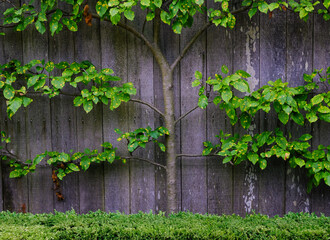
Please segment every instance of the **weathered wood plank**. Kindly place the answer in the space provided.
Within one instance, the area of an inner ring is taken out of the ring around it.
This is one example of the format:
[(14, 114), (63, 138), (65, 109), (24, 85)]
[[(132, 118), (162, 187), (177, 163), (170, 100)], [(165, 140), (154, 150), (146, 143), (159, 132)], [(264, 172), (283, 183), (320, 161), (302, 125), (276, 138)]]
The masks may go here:
[[(104, 185), (103, 164), (94, 164), (85, 172), (79, 172), (79, 184), (80, 212), (85, 213), (89, 211), (94, 211), (99, 209), (104, 210)], [(102, 130), (102, 105), (94, 105), (93, 110), (87, 114), (84, 111), (81, 107), (77, 109), (77, 143), (79, 151), (84, 151), (85, 148), (94, 149), (101, 149), (101, 145), (103, 141)], [(78, 62), (88, 60), (94, 64), (98, 70), (101, 68), (100, 39), (100, 25), (99, 20), (93, 19), (91, 27), (82, 22), (79, 26), (79, 30), (75, 36), (75, 57)], [(90, 9), (94, 11), (95, 1), (90, 2)]]
[[(329, 43), (330, 37), (330, 21), (325, 22), (321, 15), (314, 15), (314, 24), (313, 47), (313, 68), (318, 69), (324, 68), (324, 72), (330, 64), (330, 55), (325, 53), (330, 53), (330, 47)], [(322, 182), (319, 187), (312, 189), (311, 200), (311, 211), (317, 214), (324, 213), (326, 216), (330, 216), (330, 191), (329, 187)], [(312, 125), (312, 136), (313, 134), (312, 143), (313, 149), (317, 149), (317, 146), (320, 144), (327, 146), (330, 144), (329, 138), (330, 134), (330, 124), (325, 122), (319, 121)], [(329, 89), (320, 88), (319, 91), (329, 91)]]
[[(268, 81), (274, 81), (280, 78), (285, 81), (286, 77), (286, 37), (285, 33), (286, 21), (286, 12), (275, 11), (270, 19), (268, 15), (262, 14), (260, 17), (260, 86), (266, 85)], [(284, 211), (285, 183), (285, 162), (281, 159), (279, 159), (275, 158), (268, 159), (266, 169), (260, 171), (259, 182), (259, 212), (271, 216), (278, 215), (282, 215)], [(281, 126), (281, 124), (277, 118), (277, 114), (273, 110), (267, 114), (264, 111), (260, 112), (260, 132), (267, 131), (272, 131)]]
[[(9, 178), (11, 168), (9, 167), (8, 162), (2, 162), (2, 179), (0, 176), (2, 187), (1, 195), (4, 194), (0, 201), (2, 202), (1, 207), (5, 210), (13, 211), (17, 212), (22, 211), (22, 207), (25, 205), (26, 211), (28, 206), (28, 195), (27, 176), (19, 179), (13, 179)], [(12, 140), (8, 147), (14, 153), (24, 160), (26, 159), (26, 151), (25, 118), (25, 110), (19, 110), (11, 120), (7, 117), (5, 100), (2, 96), (0, 102), (1, 114), (0, 122), (1, 126), (1, 130), (5, 130), (7, 134), (9, 134)], [(22, 62), (22, 35), (14, 30), (12, 29), (4, 29), (5, 34), (0, 40), (1, 44), (0, 63), (4, 64), (11, 60), (16, 59)], [(3, 12), (7, 7), (11, 7), (11, 5), (7, 3), (2, 3), (0, 11)], [(19, 4), (18, 1), (15, 2)]]
[[(71, 148), (75, 153), (77, 150), (76, 113), (76, 109), (73, 105), (74, 97), (70, 96), (60, 95), (51, 99), (51, 108), (52, 150), (55, 151), (70, 153)], [(54, 208), (58, 211), (64, 212), (73, 209), (79, 213), (79, 181), (77, 173), (71, 173), (64, 178), (60, 183), (60, 188), (55, 190), (57, 192), (63, 195), (64, 199), (62, 200), (54, 194)], [(49, 58), (56, 63), (63, 61), (67, 62), (70, 64), (74, 62), (74, 34), (64, 27), (64, 30), (54, 36), (49, 36)], [(63, 89), (63, 92), (70, 93), (78, 91), (69, 86)], [(69, 11), (71, 9), (65, 4), (61, 4), (62, 9)], [(56, 74), (62, 74), (59, 70)]]
[[(136, 99), (137, 98), (152, 104), (154, 103), (153, 82), (153, 57), (150, 51), (142, 41), (131, 34), (127, 34), (128, 60), (128, 67), (127, 71), (128, 75), (128, 81), (132, 82), (137, 89)], [(155, 211), (155, 167), (147, 163), (140, 162), (135, 160), (130, 160), (130, 208), (131, 206), (130, 212), (135, 213), (139, 211), (149, 212), (150, 210)], [(154, 112), (149, 108), (132, 102), (129, 106), (129, 130), (132, 131), (138, 128), (149, 126), (154, 129)], [(154, 160), (154, 147), (153, 143), (149, 143), (145, 149), (139, 149), (135, 151), (133, 155), (139, 156), (147, 159)], [(127, 23), (133, 26), (140, 31), (143, 29), (143, 25), (145, 21), (145, 14), (139, 10), (136, 14), (135, 21)], [(149, 37), (152, 36), (152, 24), (147, 22), (144, 29), (144, 34)]]
[[(51, 135), (50, 112), (50, 102), (48, 97), (35, 96), (32, 104), (27, 109), (26, 119), (27, 151), (27, 157), (32, 159), (38, 154), (51, 149)], [(29, 188), (29, 211), (33, 213), (48, 212), (53, 212), (53, 196), (51, 172), (51, 167), (45, 167), (46, 163), (42, 162), (35, 172), (28, 176)], [(43, 59), (48, 60), (48, 33), (42, 35), (36, 30), (34, 26), (30, 26), (22, 33), (23, 45), (23, 62), (27, 63), (33, 59)], [(40, 3), (34, 2), (37, 6)]]
[[(312, 34), (313, 30), (311, 17), (307, 22), (302, 21), (297, 14), (288, 12), (287, 15), (287, 52), (287, 80), (292, 87), (304, 84), (303, 73), (312, 73)], [(301, 169), (298, 167), (292, 170), (287, 163), (286, 182), (285, 212), (291, 211), (294, 212), (309, 212), (311, 208), (311, 201), (310, 196), (307, 192), (307, 178), (305, 169)], [(292, 121), (287, 124), (288, 132), (292, 134), (293, 139), (298, 138), (303, 134), (310, 133), (310, 126), (306, 125), (303, 127), (299, 126)]]
[[(207, 166), (208, 170), (207, 174), (208, 182), (208, 208), (207, 212), (211, 214), (228, 214), (232, 213), (233, 193), (232, 195), (233, 188), (233, 184), (232, 180), (233, 176), (233, 170), (231, 164), (222, 164), (223, 158), (219, 157), (209, 158), (207, 160)], [(232, 53), (233, 48), (232, 43), (232, 31), (219, 27), (213, 26), (207, 30), (207, 75), (205, 79), (211, 76), (213, 79), (215, 74), (222, 74), (220, 71), (222, 65), (226, 65), (230, 69), (232, 69)], [(207, 140), (213, 143), (219, 143), (219, 138), (215, 137), (219, 132), (221, 130), (227, 133), (231, 133), (231, 125), (224, 111), (219, 109), (220, 108), (212, 103), (207, 107)], [(210, 99), (215, 98), (215, 94), (212, 90), (210, 93)]]
[[(207, 213), (207, 168), (206, 159), (201, 157), (197, 158), (189, 158), (183, 157), (181, 162), (182, 166), (181, 174), (182, 180), (182, 210), (184, 211), (188, 210), (194, 212), (203, 213)], [(181, 88), (181, 114), (185, 113), (197, 105), (198, 101), (198, 88), (192, 88), (191, 84), (194, 80), (194, 74), (198, 69), (205, 77), (206, 71), (206, 35), (204, 32), (197, 40), (182, 60), (180, 64)], [(200, 109), (198, 109), (190, 114), (181, 121), (181, 152), (185, 154), (201, 154), (203, 150), (203, 146), (202, 142), (206, 139), (206, 112)], [(198, 15), (194, 20), (193, 28), (189, 29), (184, 29), (180, 37), (180, 45), (181, 51), (184, 47), (187, 44), (195, 33), (205, 22), (204, 16)]]
[[(110, 68), (114, 70), (116, 76), (121, 77), (121, 81), (112, 85), (127, 83), (127, 52), (126, 31), (117, 27), (113, 26), (109, 23), (101, 22), (101, 38), (102, 60), (102, 68)], [(130, 190), (129, 181), (129, 164), (116, 161), (111, 164), (106, 163), (104, 166), (105, 201), (105, 212), (111, 212), (119, 211), (122, 212), (129, 213), (129, 197)], [(117, 141), (118, 136), (114, 131), (114, 129), (118, 128), (126, 132), (128, 129), (128, 104), (124, 104), (116, 110), (111, 111), (108, 106), (103, 105), (103, 129), (104, 141), (114, 144), (117, 148), (117, 154), (121, 156), (128, 156), (127, 146), (125, 142), (123, 141), (119, 143)]]
[[(254, 16), (251, 21), (245, 12), (236, 16), (237, 20), (237, 24), (234, 30), (234, 37), (233, 44), (234, 48), (233, 55), (233, 71), (241, 69), (249, 73), (252, 77), (248, 79), (251, 91), (253, 91), (259, 88), (259, 80), (260, 78), (259, 73), (260, 69), (259, 60), (259, 45), (259, 36), (260, 32), (258, 15)], [(248, 162), (244, 162), (239, 165), (234, 167), (234, 203), (233, 212), (243, 216), (247, 213), (251, 213), (252, 210), (258, 211), (258, 195), (259, 191), (258, 186), (259, 166), (255, 166)], [(251, 126), (248, 130), (244, 130), (241, 126), (236, 125), (234, 128), (234, 133), (238, 133), (242, 136), (247, 133), (254, 135), (257, 131), (256, 127), (259, 121), (257, 115), (252, 122)]]

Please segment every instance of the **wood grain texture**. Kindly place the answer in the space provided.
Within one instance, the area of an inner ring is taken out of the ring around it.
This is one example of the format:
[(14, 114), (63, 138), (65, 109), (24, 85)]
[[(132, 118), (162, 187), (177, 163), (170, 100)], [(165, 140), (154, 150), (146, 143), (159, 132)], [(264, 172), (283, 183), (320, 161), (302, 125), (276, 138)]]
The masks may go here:
[[(70, 149), (74, 152), (78, 151), (77, 140), (77, 116), (76, 114), (77, 108), (73, 106), (74, 97), (62, 95), (56, 97), (51, 99), (51, 116), (52, 150), (60, 152), (70, 153)], [(56, 190), (56, 186), (54, 185), (55, 190), (54, 191), (62, 194), (64, 198), (63, 200), (59, 199), (54, 192), (54, 208), (58, 211), (64, 212), (73, 209), (77, 212), (79, 212), (79, 179), (77, 173), (69, 173), (60, 183), (60, 188)], [(74, 38), (74, 34), (64, 27), (64, 29), (60, 33), (53, 36), (49, 36), (49, 57), (53, 62), (58, 63), (62, 61), (66, 61), (70, 64), (75, 61), (75, 54), (74, 49), (75, 45)], [(77, 92), (77, 90), (70, 86), (66, 86), (62, 91), (70, 93)], [(62, 9), (69, 11), (71, 9), (65, 4), (61, 4)], [(55, 72), (56, 76), (62, 72), (60, 71)]]
[[(184, 211), (188, 210), (194, 212), (203, 213), (207, 213), (207, 164), (205, 158), (188, 158), (182, 157), (181, 165), (182, 165), (181, 175), (182, 179), (182, 187), (181, 191), (182, 197), (182, 210)], [(185, 113), (196, 106), (198, 102), (198, 88), (192, 88), (192, 83), (194, 80), (195, 71), (200, 71), (205, 77), (206, 73), (206, 35), (204, 32), (196, 41), (180, 63), (181, 91), (181, 114)], [(181, 130), (181, 153), (197, 154), (201, 154), (203, 150), (203, 142), (206, 138), (206, 111), (199, 109), (191, 113), (180, 122)], [(194, 19), (194, 23), (191, 29), (184, 29), (180, 37), (180, 45), (181, 51), (199, 28), (205, 23), (205, 17), (200, 15)]]
[[(208, 196), (207, 204), (208, 208), (207, 212), (211, 214), (225, 214), (232, 213), (233, 193), (232, 195), (233, 187), (232, 181), (233, 175), (233, 167), (229, 164), (222, 164), (223, 157), (219, 157), (206, 158), (207, 164), (207, 169), (208, 187), (207, 192)], [(226, 65), (230, 69), (232, 69), (233, 33), (232, 31), (219, 27), (211, 26), (207, 31), (207, 75), (205, 79), (209, 77), (215, 78), (215, 74), (219, 74), (222, 75), (221, 68), (222, 65)], [(231, 126), (229, 120), (224, 111), (219, 109), (220, 108), (212, 103), (206, 108), (207, 116), (206, 120), (207, 126), (207, 140), (214, 144), (219, 142), (219, 138), (215, 137), (221, 130), (227, 133), (231, 133)], [(214, 99), (216, 95), (209, 87), (206, 91), (210, 92), (210, 99)]]
[[(23, 203), (28, 209), (28, 179), (25, 177), (18, 179), (11, 179), (9, 176), (11, 169), (8, 163), (9, 162), (1, 161), (2, 177), (0, 177), (1, 183), (1, 195), (3, 194), (0, 201), (1, 209), (3, 206), (3, 210), (15, 211), (16, 212), (22, 211)], [(26, 138), (25, 115), (25, 110), (21, 108), (11, 120), (7, 117), (6, 108), (6, 100), (1, 96), (0, 103), (0, 120), (1, 130), (3, 130), (10, 136), (12, 141), (8, 146), (9, 150), (24, 160), (26, 159)], [(22, 34), (17, 32), (12, 29), (4, 29), (5, 35), (0, 40), (1, 49), (0, 54), (0, 64), (3, 64), (14, 59), (21, 61), (23, 57), (22, 48)], [(0, 11), (3, 12), (7, 7), (11, 7), (11, 5), (7, 3), (2, 3), (0, 6)], [(19, 4), (19, 1), (14, 1), (13, 4)]]
[[(102, 68), (110, 68), (114, 70), (116, 76), (119, 76), (122, 80), (117, 83), (113, 83), (113, 85), (120, 85), (127, 81), (127, 35), (126, 31), (117, 27), (111, 25), (110, 23), (102, 22), (101, 25), (101, 47), (103, 51), (102, 54)], [(129, 172), (129, 165), (116, 160), (113, 164), (106, 163), (104, 167), (105, 200), (105, 211), (109, 211), (113, 212), (118, 211), (128, 214), (130, 209), (129, 202), (130, 197)], [(128, 132), (128, 104), (124, 104), (114, 111), (109, 110), (109, 105), (103, 105), (103, 131), (104, 141), (111, 143), (118, 148), (117, 151), (117, 155), (124, 156), (128, 156), (127, 146), (125, 141), (119, 142), (117, 141), (118, 135), (113, 131), (117, 128), (125, 132)]]
[[(286, 80), (286, 12), (275, 11), (270, 19), (268, 15), (264, 14), (260, 15), (260, 70), (260, 86), (267, 85), (267, 81), (274, 81), (280, 78), (284, 81)], [(275, 157), (267, 160), (267, 168), (261, 171), (260, 170), (259, 183), (259, 212), (271, 216), (278, 215), (282, 215), (284, 211), (285, 181), (285, 162), (281, 159)], [(267, 131), (273, 131), (278, 127), (283, 127), (278, 119), (275, 111), (271, 110), (268, 114), (262, 111), (260, 113), (260, 132)]]
[[(38, 154), (51, 149), (51, 143), (50, 100), (47, 96), (39, 97), (39, 96), (34, 98), (33, 104), (28, 105), (25, 122), (27, 146), (27, 157), (32, 159)], [(46, 166), (46, 162), (42, 162), (35, 172), (28, 176), (29, 188), (29, 205), (28, 209), (33, 213), (48, 212), (52, 212), (54, 208), (53, 201), (53, 195), (51, 173), (51, 168)], [(48, 60), (48, 32), (42, 35), (36, 30), (34, 26), (28, 26), (26, 30), (22, 32), (23, 46), (23, 60), (24, 64), (27, 63), (33, 59), (45, 59), (46, 63)], [(39, 3), (35, 2), (37, 8)]]
[[(85, 213), (89, 211), (104, 210), (104, 168), (103, 164), (92, 164), (86, 172), (79, 172), (79, 192), (80, 212)], [(103, 112), (102, 105), (99, 104), (94, 106), (93, 110), (87, 114), (82, 107), (77, 109), (77, 142), (79, 151), (84, 151), (85, 148), (101, 150), (101, 145), (103, 141), (103, 135), (102, 131), (103, 121), (102, 116)], [(75, 53), (76, 61), (80, 62), (86, 60), (90, 61), (99, 71), (101, 68), (101, 53), (99, 50), (101, 46), (100, 43), (100, 24), (99, 20), (93, 19), (92, 26), (88, 26), (84, 21), (79, 24), (79, 30), (75, 35)], [(91, 11), (94, 11), (95, 0), (89, 3)]]
[[(246, 13), (236, 15), (237, 23), (233, 31), (234, 35), (233, 44), (234, 48), (233, 53), (233, 72), (241, 69), (249, 73), (251, 77), (247, 79), (249, 83), (251, 92), (259, 88), (260, 80), (260, 35), (259, 16), (255, 15), (250, 21)], [(251, 213), (253, 210), (258, 211), (258, 197), (259, 191), (258, 186), (259, 166), (255, 166), (246, 161), (237, 166), (234, 167), (234, 204), (233, 212), (243, 216), (247, 213)], [(233, 127), (234, 134), (237, 133), (242, 136), (247, 133), (252, 134), (252, 135), (257, 133), (257, 125), (259, 121), (258, 116), (253, 120), (251, 126), (248, 130), (245, 130), (238, 124)], [(236, 94), (242, 96), (241, 92)]]
[[(304, 84), (303, 73), (312, 73), (312, 46), (313, 30), (311, 17), (307, 22), (302, 22), (296, 14), (287, 12), (287, 18), (288, 22), (287, 27), (287, 80), (292, 87)], [(296, 212), (304, 211), (305, 212), (310, 212), (311, 208), (311, 201), (310, 196), (307, 192), (307, 183), (308, 181), (305, 169), (296, 168), (292, 170), (287, 163), (286, 182), (285, 212), (291, 211)], [(297, 125), (292, 121), (287, 124), (287, 131), (292, 134), (293, 139), (299, 138), (302, 134), (309, 133), (311, 130), (309, 125), (305, 125), (304, 127)]]
[[(145, 44), (130, 33), (127, 35), (128, 53), (127, 77), (129, 81), (133, 83), (137, 90), (136, 98), (152, 104), (154, 104), (153, 80), (154, 76), (153, 72), (154, 70), (153, 57), (151, 52)], [(155, 211), (155, 166), (135, 160), (130, 160), (130, 213), (136, 213), (139, 211), (149, 212), (150, 210)], [(133, 131), (138, 128), (150, 126), (153, 130), (154, 126), (154, 112), (150, 108), (134, 103), (129, 103), (129, 131)], [(132, 154), (135, 156), (139, 156), (150, 160), (154, 160), (154, 153), (155, 145), (152, 143), (148, 143), (145, 149), (138, 149)], [(145, 20), (145, 13), (138, 9), (134, 22), (129, 22), (128, 24), (135, 27), (140, 33), (142, 31)], [(150, 39), (153, 33), (151, 22), (146, 22), (144, 29), (144, 34)]]

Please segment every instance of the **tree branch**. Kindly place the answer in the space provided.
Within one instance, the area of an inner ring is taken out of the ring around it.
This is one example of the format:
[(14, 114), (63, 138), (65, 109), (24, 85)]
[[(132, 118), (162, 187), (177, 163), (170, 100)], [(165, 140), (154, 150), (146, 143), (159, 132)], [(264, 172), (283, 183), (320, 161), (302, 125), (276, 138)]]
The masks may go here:
[[(145, 42), (145, 43), (153, 52), (155, 49), (155, 48), (153, 44), (141, 33), (137, 31), (137, 30), (130, 26), (124, 23), (120, 22), (118, 22), (117, 25), (118, 26), (124, 29), (125, 29), (130, 32), (138, 38)], [(102, 19), (96, 14), (92, 14), (92, 17), (96, 19)], [(110, 20), (106, 18), (102, 20), (112, 23), (111, 22), (111, 20)]]
[[(195, 106), (195, 107), (186, 112), (185, 114), (181, 116), (176, 120), (174, 124), (176, 125), (176, 124), (192, 112), (197, 109), (199, 109), (199, 106)], [(208, 101), (208, 103), (212, 103), (212, 101)]]
[(163, 117), (164, 117), (164, 113), (162, 112), (157, 108), (153, 105), (147, 102), (141, 101), (143, 100), (135, 99), (131, 99), (128, 101), (133, 102), (139, 103), (145, 105), (149, 107), (159, 114)]
[[(192, 154), (177, 154), (176, 157), (220, 157), (219, 155), (213, 154), (208, 155)], [(230, 161), (229, 163), (232, 165), (235, 165)]]
[[(195, 34), (184, 48), (183, 50), (173, 63), (170, 68), (172, 72), (177, 65), (182, 59), (186, 53), (195, 42), (198, 38), (208, 27), (212, 25), (212, 23), (213, 22), (209, 21), (202, 26), (199, 31), (195, 33)], [(245, 11), (251, 7), (252, 6), (246, 6), (231, 12), (229, 13), (233, 14), (237, 14)]]
[(141, 161), (146, 162), (155, 166), (161, 167), (162, 168), (166, 170), (166, 166), (163, 165), (152, 161), (151, 160), (137, 157), (129, 156), (131, 157), (120, 157), (124, 159), (129, 159)]

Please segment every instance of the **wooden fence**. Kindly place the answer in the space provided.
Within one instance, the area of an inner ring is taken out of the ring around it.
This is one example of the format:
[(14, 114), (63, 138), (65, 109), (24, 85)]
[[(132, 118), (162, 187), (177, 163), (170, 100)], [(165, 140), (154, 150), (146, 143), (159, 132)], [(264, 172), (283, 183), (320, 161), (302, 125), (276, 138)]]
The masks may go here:
[[(324, 68), (330, 65), (330, 21), (324, 22), (321, 16), (314, 15), (306, 22), (299, 20), (297, 14), (283, 11), (273, 13), (272, 19), (265, 15), (256, 16), (250, 21), (245, 12), (237, 16), (237, 25), (234, 30), (211, 27), (203, 34), (189, 51), (175, 71), (176, 117), (197, 105), (197, 89), (191, 87), (195, 71), (199, 70), (207, 77), (220, 72), (221, 65), (226, 64), (231, 71), (242, 69), (251, 74), (250, 83), (253, 90), (272, 80), (283, 78), (292, 86), (303, 84), (302, 73), (311, 73), (314, 68)], [(241, 215), (253, 211), (271, 215), (302, 211), (330, 214), (330, 188), (323, 184), (308, 194), (306, 190), (307, 176), (299, 169), (292, 169), (283, 160), (272, 159), (263, 171), (249, 164), (237, 166), (223, 165), (221, 159), (183, 158), (179, 160), (178, 184), (180, 209), (200, 213), (227, 214), (236, 213)], [(165, 171), (146, 163), (131, 160), (126, 163), (103, 164), (91, 167), (87, 172), (68, 175), (62, 183), (63, 201), (58, 201), (54, 193), (50, 167), (42, 166), (34, 173), (20, 179), (9, 179), (9, 166), (4, 162), (0, 163), (0, 210), (21, 211), (25, 210), (33, 213), (72, 210), (82, 213), (99, 209), (106, 211), (119, 211), (133, 214), (140, 210), (157, 212), (166, 208)], [(6, 31), (7, 35), (0, 38), (0, 63), (4, 64), (13, 58), (26, 63), (32, 59), (43, 59), (57, 62), (64, 60), (69, 62), (89, 60), (99, 68), (111, 67), (123, 81), (132, 81), (138, 90), (137, 97), (163, 108), (160, 72), (148, 48), (138, 39), (124, 30), (106, 23), (93, 20), (92, 28), (82, 23), (77, 33), (64, 31), (53, 37), (46, 33), (42, 35), (31, 28), (23, 32)], [(124, 144), (116, 142), (115, 127), (125, 131), (147, 126), (158, 127), (163, 121), (149, 108), (133, 103), (129, 103), (112, 112), (105, 106), (99, 105), (87, 115), (82, 109), (73, 107), (73, 97), (62, 95), (50, 100), (46, 97), (34, 97), (34, 101), (28, 108), (21, 110), (10, 121), (6, 115), (5, 101), (1, 99), (1, 112), (0, 127), (8, 132), (12, 139), (12, 150), (22, 158), (30, 158), (46, 150), (68, 151), (72, 149), (81, 151), (86, 147), (98, 149), (103, 141), (113, 141), (122, 154), (128, 154)], [(200, 154), (203, 148), (202, 142), (206, 140), (215, 141), (220, 128), (228, 133), (243, 131), (231, 126), (223, 111), (211, 106), (204, 110), (197, 110), (183, 120), (177, 130), (177, 152)], [(161, 47), (170, 62), (174, 61), (192, 35), (207, 19), (200, 15), (196, 19), (196, 25), (179, 35), (173, 34), (168, 26), (161, 26)], [(313, 133), (312, 145), (329, 144), (330, 124), (319, 122), (302, 128), (292, 123), (286, 128), (298, 137), (303, 133)], [(255, 122), (255, 132), (273, 129), (281, 125), (273, 114), (260, 114)], [(138, 151), (139, 155), (164, 164), (163, 155), (156, 147), (150, 145), (143, 151)], [(144, 20), (138, 16), (138, 20), (130, 24), (141, 30)], [(148, 22), (144, 29), (146, 36), (152, 36), (152, 24)]]

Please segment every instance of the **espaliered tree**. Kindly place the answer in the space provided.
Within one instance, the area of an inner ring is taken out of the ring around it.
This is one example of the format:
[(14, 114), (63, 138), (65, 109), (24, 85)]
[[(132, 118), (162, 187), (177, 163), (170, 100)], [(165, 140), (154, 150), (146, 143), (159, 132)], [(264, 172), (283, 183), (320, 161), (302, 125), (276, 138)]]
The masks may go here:
[[(0, 89), (6, 101), (7, 113), (10, 118), (22, 107), (27, 107), (32, 101), (30, 94), (43, 94), (52, 98), (61, 94), (74, 95), (74, 106), (82, 106), (88, 114), (97, 103), (109, 105), (111, 111), (117, 108), (123, 103), (131, 101), (146, 105), (163, 117), (164, 125), (156, 129), (142, 128), (129, 132), (116, 131), (120, 136), (117, 140), (128, 139), (128, 151), (132, 153), (139, 147), (144, 148), (148, 142), (155, 142), (166, 155), (166, 167), (149, 159), (144, 159), (131, 155), (127, 157), (117, 155), (115, 146), (107, 142), (102, 144), (103, 151), (87, 149), (83, 152), (70, 153), (48, 152), (41, 153), (31, 160), (22, 160), (9, 150), (10, 139), (3, 130), (1, 136), (2, 145), (0, 152), (3, 160), (9, 160), (13, 170), (9, 177), (19, 177), (34, 171), (39, 163), (44, 160), (54, 168), (54, 173), (60, 179), (72, 172), (88, 169), (91, 163), (110, 162), (116, 160), (137, 159), (166, 169), (167, 193), (167, 212), (177, 212), (176, 167), (176, 158), (186, 155), (175, 151), (175, 125), (192, 112), (199, 107), (204, 109), (212, 102), (225, 111), (233, 125), (240, 123), (244, 129), (248, 129), (254, 116), (259, 111), (269, 112), (273, 107), (284, 126), (290, 119), (302, 126), (307, 120), (311, 123), (319, 120), (330, 122), (330, 92), (315, 94), (319, 84), (328, 85), (330, 80), (330, 67), (325, 70), (317, 70), (310, 75), (304, 75), (306, 85), (293, 88), (279, 79), (251, 93), (246, 79), (251, 75), (241, 70), (231, 74), (226, 66), (221, 67), (222, 75), (216, 74), (213, 80), (210, 76), (206, 82), (218, 96), (212, 99), (206, 94), (200, 71), (195, 73), (196, 80), (192, 83), (192, 87), (200, 86), (198, 105), (175, 120), (173, 72), (187, 52), (205, 30), (212, 25), (231, 29), (235, 27), (236, 20), (235, 15), (244, 12), (251, 18), (258, 12), (271, 16), (273, 11), (289, 11), (296, 12), (302, 20), (307, 20), (311, 14), (317, 13), (322, 15), (325, 21), (329, 20), (330, 0), (318, 1), (304, 0), (299, 2), (295, 0), (267, 2), (263, 0), (244, 0), (237, 8), (228, 0), (215, 0), (215, 8), (208, 8), (204, 0), (153, 0), (130, 0), (126, 1), (112, 0), (99, 0), (94, 7), (83, 0), (43, 0), (36, 4), (31, 0), (29, 4), (13, 5), (2, 13), (3, 21), (1, 28), (12, 28), (18, 31), (24, 31), (31, 24), (43, 35), (48, 29), (52, 36), (65, 28), (71, 31), (78, 31), (78, 23), (84, 21), (90, 26), (93, 18), (108, 22), (126, 30), (144, 42), (151, 52), (160, 69), (162, 82), (164, 113), (148, 102), (131, 98), (137, 91), (130, 82), (114, 86), (111, 82), (120, 80), (111, 69), (98, 70), (89, 62), (74, 63), (62, 62), (57, 63), (36, 59), (24, 64), (14, 60), (0, 66)], [(311, 178), (309, 188), (323, 180), (330, 186), (330, 148), (320, 145), (317, 150), (311, 151), (308, 141), (312, 136), (308, 134), (292, 140), (278, 129), (273, 132), (263, 132), (257, 135), (233, 136), (220, 132), (219, 143), (204, 142), (205, 149), (201, 155), (220, 156), (224, 163), (238, 164), (246, 160), (259, 165), (262, 170), (267, 166), (267, 158), (275, 156), (290, 162), (290, 166), (306, 167)], [(159, 46), (161, 24), (169, 24), (175, 34), (180, 34), (182, 29), (193, 26), (195, 14), (206, 14), (209, 20), (200, 27), (173, 62), (168, 61)], [(126, 24), (124, 20), (134, 21), (135, 11), (139, 7), (147, 12), (145, 21), (153, 21), (153, 36), (150, 40), (144, 33)], [(67, 93), (63, 88), (69, 85), (80, 90), (78, 94)], [(165, 142), (161, 142), (160, 136), (165, 136)], [(91, 7), (95, 8), (96, 14), (92, 13)]]

